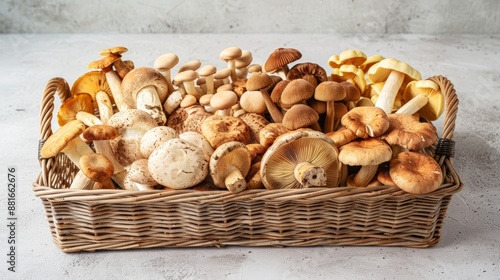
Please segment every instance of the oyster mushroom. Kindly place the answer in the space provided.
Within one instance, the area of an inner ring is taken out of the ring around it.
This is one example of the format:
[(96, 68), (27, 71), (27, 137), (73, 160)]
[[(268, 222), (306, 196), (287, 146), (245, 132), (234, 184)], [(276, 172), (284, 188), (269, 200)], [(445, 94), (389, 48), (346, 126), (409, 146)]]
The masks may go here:
[(430, 80), (411, 81), (407, 86), (404, 93), (403, 98), (406, 102), (402, 107), (395, 112), (397, 113), (401, 113), (413, 115), (413, 114), (417, 113), (422, 117), (429, 121), (435, 121), (440, 117), (444, 110), (444, 96), (436, 83)]
[(231, 141), (220, 145), (213, 153), (210, 159), (210, 175), (215, 185), (220, 188), (225, 188), (234, 193), (238, 193), (246, 189), (246, 182), (245, 178), (249, 171), (251, 164), (251, 154), (243, 143), (235, 141)]
[(340, 165), (338, 158), (338, 151), (332, 140), (320, 132), (311, 130), (296, 130), (284, 134), (278, 137), (265, 153), (262, 158), (260, 170), (263, 184), (268, 189), (290, 189), (314, 187), (318, 186), (327, 187), (336, 187), (339, 181)]
[(203, 181), (208, 174), (208, 162), (201, 148), (197, 147), (193, 144), (179, 138), (174, 138), (163, 143), (153, 151), (148, 159), (148, 169), (155, 181), (164, 186), (176, 189), (183, 189), (195, 186)]

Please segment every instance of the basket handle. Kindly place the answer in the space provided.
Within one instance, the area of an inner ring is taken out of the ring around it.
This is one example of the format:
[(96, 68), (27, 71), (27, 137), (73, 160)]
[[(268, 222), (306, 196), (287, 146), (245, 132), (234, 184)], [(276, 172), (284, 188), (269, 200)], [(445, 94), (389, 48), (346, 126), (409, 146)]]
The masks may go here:
[(458, 107), (459, 101), (456, 92), (452, 83), (448, 79), (443, 76), (433, 76), (428, 79), (436, 83), (440, 88), (444, 96), (445, 100), (445, 109), (444, 122), (441, 134), (441, 137), (438, 142), (436, 147), (435, 154), (436, 159), (440, 162), (444, 161), (445, 158), (450, 158), (451, 161), (454, 156), (455, 144), (453, 139), (454, 135), (455, 125), (456, 120), (458, 111)]
[(54, 77), (49, 80), (46, 85), (42, 97), (40, 116), (40, 138), (38, 150), (38, 158), (42, 171), (37, 181), (42, 185), (47, 185), (48, 181), (48, 175), (46, 171), (50, 169), (51, 164), (53, 163), (53, 159), (43, 159), (40, 155), (41, 148), (46, 140), (53, 133), (51, 124), (54, 111), (54, 97), (57, 92), (62, 103), (71, 96), (70, 88), (66, 80), (60, 77)]

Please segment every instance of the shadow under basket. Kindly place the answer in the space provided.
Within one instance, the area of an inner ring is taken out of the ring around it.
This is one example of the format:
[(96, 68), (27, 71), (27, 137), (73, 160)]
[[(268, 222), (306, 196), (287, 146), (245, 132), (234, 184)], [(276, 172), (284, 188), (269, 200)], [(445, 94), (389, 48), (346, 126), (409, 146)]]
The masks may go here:
[[(445, 97), (445, 117), (440, 140), (434, 145), (426, 149), (425, 153), (434, 157), (443, 170), (444, 180), (438, 191), (423, 195), (409, 194), (394, 186), (317, 188), (286, 190), (250, 190), (235, 194), (225, 191), (178, 190), (174, 191), (70, 190), (69, 186), (78, 169), (64, 154), (48, 159), (39, 158), (41, 170), (33, 189), (36, 196), (40, 198), (43, 204), (53, 240), (62, 251), (67, 252), (167, 247), (278, 246), (376, 246), (431, 247), (439, 242), (443, 224), (452, 195), (460, 191), (463, 185), (453, 166), (453, 138), (458, 102), (452, 83), (441, 75), (429, 78), (438, 84)], [(41, 116), (41, 143), (52, 134), (51, 125), (55, 93), (63, 101), (68, 97), (64, 88), (69, 85), (61, 78), (53, 78), (47, 84), (42, 101)]]

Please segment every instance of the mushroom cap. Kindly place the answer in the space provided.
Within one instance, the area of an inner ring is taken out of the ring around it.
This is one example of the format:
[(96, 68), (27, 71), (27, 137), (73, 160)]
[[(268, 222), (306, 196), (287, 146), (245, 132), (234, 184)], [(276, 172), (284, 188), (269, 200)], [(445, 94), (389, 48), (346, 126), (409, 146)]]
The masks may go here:
[(310, 83), (303, 79), (295, 79), (290, 81), (283, 91), (281, 95), (281, 103), (285, 105), (290, 105), (300, 103), (305, 101), (310, 98), (314, 96), (315, 87)]
[(301, 52), (296, 49), (292, 48), (278, 48), (271, 53), (265, 63), (264, 62), (265, 67), (264, 67), (266, 72), (272, 72), (301, 58), (302, 56)]
[(359, 66), (366, 61), (367, 57), (365, 53), (360, 50), (350, 49), (351, 50), (346, 50), (342, 52), (338, 55), (333, 55), (329, 58), (328, 62), (330, 67), (334, 68), (338, 68), (343, 65), (348, 64), (353, 65), (357, 67)]
[(168, 84), (164, 76), (158, 71), (152, 68), (148, 67), (139, 67), (131, 70), (127, 74), (123, 79), (121, 85), (121, 90), (125, 101), (130, 108), (137, 108), (137, 96), (141, 89), (147, 86), (151, 86), (155, 87), (158, 94), (159, 99), (162, 104), (164, 103), (167, 97), (168, 93)]
[(207, 159), (208, 161), (210, 157), (213, 154), (214, 150), (213, 148), (208, 141), (201, 133), (194, 131), (186, 131), (180, 134), (179, 133), (179, 138), (189, 142), (202, 149)]
[(403, 98), (407, 103), (416, 96), (421, 95), (425, 95), (428, 99), (428, 103), (418, 111), (419, 115), (429, 121), (434, 121), (438, 119), (444, 111), (444, 96), (440, 90), (438, 85), (434, 82), (430, 80), (419, 80), (410, 82), (405, 89), (403, 96)]
[(206, 65), (199, 69), (198, 73), (200, 77), (204, 77), (208, 76), (213, 75), (217, 72), (217, 68), (213, 65)]
[(237, 117), (227, 116), (212, 115), (204, 120), (201, 125), (201, 132), (206, 139), (208, 140), (212, 147), (216, 149), (216, 148), (224, 143), (232, 141), (238, 141), (243, 143), (248, 144), (250, 140), (250, 129), (246, 123), (241, 119)]
[(292, 80), (301, 78), (309, 81), (310, 83), (312, 80), (313, 87), (320, 83), (328, 80), (328, 77), (324, 68), (319, 65), (315, 63), (309, 62), (303, 62), (305, 63), (300, 63), (293, 66), (289, 71), (287, 75), (287, 80)]
[(328, 137), (334, 141), (336, 147), (339, 148), (344, 145), (352, 141), (358, 137), (349, 129), (345, 127), (341, 127), (340, 129), (326, 133), (325, 133), (327, 137)]
[(242, 51), (239, 47), (231, 46), (233, 47), (229, 47), (222, 50), (219, 57), (223, 60), (226, 61), (233, 60), (238, 58), (241, 57), (242, 53)]
[(152, 116), (144, 111), (137, 109), (127, 109), (116, 113), (108, 120), (107, 124), (116, 128), (120, 133), (120, 135), (114, 139), (110, 140), (110, 144), (115, 155), (120, 164), (127, 166), (136, 160), (144, 157), (140, 150), (140, 142), (143, 135), (148, 131), (158, 126), (156, 122)]
[(216, 110), (222, 110), (230, 108), (234, 105), (238, 103), (238, 97), (234, 91), (219, 91), (214, 94), (210, 100), (210, 106)]
[(148, 159), (139, 159), (135, 161), (131, 164), (131, 165), (128, 172), (128, 175), (132, 181), (136, 183), (148, 185), (150, 186), (158, 184), (154, 179), (149, 171), (148, 163)]
[(179, 138), (174, 138), (163, 143), (152, 152), (148, 160), (148, 167), (152, 177), (160, 184), (175, 189), (185, 189), (196, 185), (203, 181), (208, 174), (208, 162), (201, 148), (197, 147), (193, 144)]
[(113, 104), (114, 100), (111, 91), (106, 79), (104, 71), (90, 71), (85, 73), (79, 77), (77, 79), (73, 84), (71, 88), (71, 95), (74, 96), (81, 93), (87, 93), (91, 95), (93, 102), (95, 108), (97, 109), (96, 95), (98, 91), (102, 91), (106, 93)]
[(234, 167), (238, 169), (244, 178), (249, 172), (251, 165), (251, 155), (245, 144), (235, 141), (229, 141), (217, 147), (210, 158), (209, 167), (210, 175), (215, 185), (220, 188), (226, 188), (225, 184), (225, 180)]
[(338, 101), (343, 100), (346, 96), (346, 91), (344, 87), (338, 82), (332, 81), (324, 81), (326, 82), (322, 82), (316, 86), (314, 93), (314, 97), (316, 100), (323, 101)]
[(114, 167), (111, 161), (104, 155), (96, 153), (92, 153), (90, 154), (86, 154), (81, 156), (79, 160), (80, 169), (85, 176), (92, 181), (97, 182), (102, 182), (108, 179), (113, 175), (114, 171)]
[(72, 140), (80, 135), (84, 131), (86, 127), (84, 123), (78, 120), (73, 120), (66, 123), (54, 132), (44, 143), (40, 151), (41, 158), (50, 158), (54, 157), (65, 148), (68, 143)]
[(142, 155), (147, 159), (153, 151), (159, 146), (163, 143), (171, 139), (179, 137), (179, 134), (173, 128), (166, 126), (157, 126), (146, 131), (140, 140), (140, 151)]
[(274, 86), (272, 91), (270, 95), (271, 99), (274, 103), (279, 103), (281, 100), (281, 96), (283, 91), (290, 82), (290, 80), (281, 80)]
[(181, 65), (178, 70), (178, 73), (183, 72), (187, 70), (190, 70), (195, 71), (199, 69), (201, 65), (201, 61), (199, 60), (191, 60)]
[(155, 59), (153, 66), (156, 70), (161, 71), (167, 71), (173, 68), (174, 66), (178, 64), (179, 60), (178, 56), (174, 53), (167, 53), (162, 55), (161, 55)]
[(423, 149), (430, 146), (435, 143), (438, 139), (436, 127), (429, 123), (423, 123), (415, 119), (412, 115), (406, 114), (390, 114), (388, 117), (390, 124), (388, 131), (382, 136), (389, 144), (403, 147), (413, 151)]
[(198, 78), (198, 75), (196, 71), (192, 70), (184, 70), (186, 71), (179, 72), (179, 73), (175, 75), (174, 80), (182, 83), (186, 82), (190, 82), (193, 81)]
[(121, 55), (117, 54), (111, 54), (107, 56), (95, 61), (90, 62), (87, 67), (89, 69), (99, 69), (103, 70), (108, 71), (113, 64), (115, 62), (121, 59)]
[(361, 93), (358, 87), (351, 83), (347, 81), (344, 81), (340, 82), (340, 84), (345, 90), (346, 95), (345, 96), (344, 101), (357, 101), (360, 99), (361, 95)]
[(374, 138), (367, 138), (369, 139), (356, 140), (351, 142), (344, 145), (339, 148), (339, 160), (344, 164), (351, 166), (362, 166), (377, 165), (387, 161), (391, 160), (392, 155), (392, 151), (389, 145), (385, 141)]
[(340, 163), (338, 159), (338, 150), (334, 145), (333, 141), (320, 132), (311, 130), (295, 130), (283, 134), (277, 138), (264, 154), (261, 161), (261, 173), (262, 181), (267, 189), (291, 189), (302, 188), (302, 185), (295, 179), (294, 174), (295, 167), (300, 163), (307, 162), (319, 167), (323, 168), (327, 176), (326, 187), (335, 187), (338, 185), (340, 172)]
[(216, 79), (220, 79), (221, 80), (227, 78), (231, 75), (231, 70), (228, 68), (224, 68), (219, 70), (214, 74), (214, 78)]
[(235, 63), (235, 67), (238, 68), (242, 68), (246, 67), (250, 65), (253, 59), (253, 55), (252, 55), (251, 51), (247, 50), (242, 50), (242, 53), (240, 57), (236, 59)]
[(246, 112), (238, 117), (243, 120), (248, 126), (250, 130), (250, 138), (249, 142), (252, 143), (259, 143), (260, 139), (259, 135), (260, 131), (270, 122), (261, 114), (257, 113)]
[(391, 58), (385, 58), (371, 67), (368, 72), (368, 77), (371, 82), (374, 83), (386, 81), (389, 75), (393, 71), (397, 71), (405, 74), (405, 77), (402, 86), (407, 85), (410, 81), (415, 80), (422, 80), (421, 74), (417, 70), (413, 68), (408, 64), (404, 62)]
[(246, 86), (247, 90), (252, 91), (257, 91), (265, 88), (270, 86), (273, 82), (269, 75), (265, 74), (267, 73), (254, 72), (249, 78), (246, 83)]
[(207, 106), (205, 105), (210, 105), (210, 101), (214, 94), (205, 94), (203, 95), (202, 95), (198, 101), (200, 105)]
[(117, 47), (108, 48), (101, 50), (100, 53), (101, 56), (118, 55), (120, 55), (128, 51), (128, 50), (126, 47), (122, 46), (115, 46)]
[(167, 126), (174, 128), (179, 134), (186, 131), (194, 131), (201, 132), (201, 125), (204, 120), (212, 114), (205, 111), (205, 109), (200, 105), (196, 104), (185, 108), (179, 107), (170, 115), (167, 121)]
[(285, 133), (290, 131), (289, 129), (285, 127), (282, 123), (269, 123), (263, 128), (259, 131), (259, 142), (262, 146), (266, 148), (266, 149), (270, 147), (279, 136)]
[(352, 81), (355, 86), (357, 87), (360, 92), (364, 92), (365, 91), (367, 86), (366, 81), (365, 75), (363, 71), (357, 67), (349, 64), (350, 65), (342, 65), (339, 70), (340, 70), (341, 75), (339, 78), (344, 81)]
[(76, 119), (76, 114), (81, 111), (88, 112), (86, 113), (94, 114), (94, 107), (93, 103), (92, 98), (89, 93), (80, 93), (69, 98), (64, 101), (60, 107), (58, 111), (57, 116), (58, 123), (61, 127), (68, 122)]
[(439, 164), (431, 157), (424, 154), (413, 152), (402, 152), (390, 161), (389, 173), (391, 178), (397, 186), (408, 193), (417, 194), (424, 194), (429, 193), (439, 188), (443, 181), (443, 175)]
[(189, 94), (185, 96), (184, 97), (181, 102), (179, 106), (183, 108), (189, 107), (195, 105), (198, 101), (194, 95), (191, 95)]
[(241, 108), (245, 110), (246, 112), (253, 113), (262, 114), (266, 113), (267, 109), (264, 99), (260, 91), (249, 91), (247, 90), (241, 95), (239, 103), (240, 103)]
[(341, 119), (341, 124), (353, 131), (357, 136), (362, 138), (375, 137), (381, 136), (384, 133), (389, 129), (389, 121), (386, 113), (381, 109), (377, 107), (370, 107), (356, 107), (347, 112)]
[(262, 66), (259, 64), (250, 64), (247, 68), (248, 72), (251, 73), (258, 72), (262, 72)]
[(370, 56), (358, 67), (366, 73), (369, 71), (370, 67), (384, 59), (385, 58), (381, 55), (377, 54)]
[(114, 127), (110, 125), (95, 124), (87, 128), (86, 128), (82, 135), (83, 138), (88, 141), (93, 141), (110, 140), (114, 139), (120, 135), (119, 131)]
[(291, 108), (287, 110), (283, 117), (282, 123), (287, 129), (294, 130), (300, 128), (304, 128), (312, 125), (318, 122), (319, 118), (319, 114), (312, 108), (307, 105), (303, 104), (294, 104)]

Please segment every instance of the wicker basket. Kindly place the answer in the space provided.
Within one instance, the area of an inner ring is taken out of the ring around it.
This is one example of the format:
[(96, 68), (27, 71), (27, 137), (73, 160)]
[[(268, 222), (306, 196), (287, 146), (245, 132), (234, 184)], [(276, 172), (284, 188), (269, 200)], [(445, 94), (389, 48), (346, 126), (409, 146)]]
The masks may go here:
[[(458, 102), (452, 83), (443, 76), (430, 77), (440, 86), (445, 96), (446, 111), (440, 141), (425, 151), (436, 158), (444, 173), (444, 182), (438, 190), (426, 195), (411, 195), (396, 187), (384, 186), (361, 188), (347, 187), (286, 190), (251, 190), (236, 194), (225, 191), (204, 192), (193, 190), (162, 191), (88, 190), (68, 190), (72, 179), (77, 171), (76, 166), (62, 154), (50, 159), (39, 159), (42, 171), (34, 184), (34, 193), (43, 203), (53, 240), (59, 248), (66, 252), (162, 247), (249, 246), (306, 246), (329, 245), (357, 245), (429, 247), (439, 243), (443, 223), (452, 195), (462, 189), (463, 185), (453, 166), (453, 138)], [(64, 79), (54, 77), (46, 86), (42, 101), (41, 116), (41, 143), (52, 134), (51, 125), (54, 106), (54, 96), (57, 92), (62, 102), (68, 97), (63, 94), (68, 86)]]

